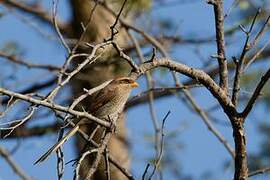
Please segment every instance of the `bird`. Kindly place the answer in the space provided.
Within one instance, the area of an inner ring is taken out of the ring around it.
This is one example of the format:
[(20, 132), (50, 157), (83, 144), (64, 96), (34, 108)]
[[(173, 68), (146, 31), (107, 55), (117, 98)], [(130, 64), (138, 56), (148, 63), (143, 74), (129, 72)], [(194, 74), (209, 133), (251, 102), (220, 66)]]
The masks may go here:
[[(117, 117), (119, 113), (121, 113), (132, 89), (137, 87), (139, 86), (137, 82), (131, 78), (129, 77), (120, 77), (113, 80), (106, 86), (98, 92), (96, 96), (94, 97), (93, 102), (89, 108), (87, 108), (89, 112), (90, 113), (96, 117), (97, 117), (104, 120), (111, 120)], [(54, 152), (79, 130), (81, 125), (84, 123), (87, 123), (85, 118), (82, 122), (81, 119), (71, 130), (66, 133), (62, 139), (61, 139), (48, 150), (37, 160), (36, 160), (34, 164), (36, 164), (40, 163), (44, 161)]]

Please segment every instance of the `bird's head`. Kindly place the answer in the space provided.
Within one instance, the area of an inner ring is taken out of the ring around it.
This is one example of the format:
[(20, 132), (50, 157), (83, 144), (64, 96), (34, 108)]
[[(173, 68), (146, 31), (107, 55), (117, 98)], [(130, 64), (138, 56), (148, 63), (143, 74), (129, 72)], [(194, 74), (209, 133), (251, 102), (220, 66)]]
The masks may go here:
[(139, 86), (137, 82), (131, 78), (127, 77), (121, 77), (116, 79), (111, 83), (116, 83), (114, 84), (119, 85), (123, 87), (129, 88), (133, 89), (131, 88), (135, 88)]
[(91, 105), (90, 111), (96, 116), (100, 118), (106, 117), (104, 118), (107, 118), (109, 114), (112, 118), (114, 115), (118, 115), (122, 110), (127, 100), (132, 89), (139, 86), (137, 82), (131, 78), (127, 77), (119, 77), (121, 78), (117, 78), (112, 81), (104, 88), (97, 94), (95, 102)]

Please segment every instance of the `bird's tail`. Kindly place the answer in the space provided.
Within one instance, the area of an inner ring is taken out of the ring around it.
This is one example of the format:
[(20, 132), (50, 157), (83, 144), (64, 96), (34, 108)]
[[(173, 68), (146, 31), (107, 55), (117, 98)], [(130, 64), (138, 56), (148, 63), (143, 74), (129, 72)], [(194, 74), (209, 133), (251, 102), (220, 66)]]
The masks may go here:
[(40, 163), (44, 161), (54, 152), (62, 145), (72, 136), (79, 130), (79, 126), (78, 124), (72, 128), (67, 134), (66, 132), (66, 135), (54, 145), (45, 153), (33, 164), (37, 164)]

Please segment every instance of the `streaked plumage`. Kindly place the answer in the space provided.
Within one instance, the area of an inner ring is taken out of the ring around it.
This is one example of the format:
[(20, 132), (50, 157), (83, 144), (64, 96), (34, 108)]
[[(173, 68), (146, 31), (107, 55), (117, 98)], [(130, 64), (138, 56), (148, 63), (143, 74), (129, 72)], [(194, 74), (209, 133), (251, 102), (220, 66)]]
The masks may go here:
[[(107, 86), (100, 90), (94, 99), (94, 101), (89, 109), (89, 112), (95, 116), (101, 119), (105, 119), (108, 120), (108, 115), (110, 119), (112, 119), (116, 118), (118, 114), (122, 111), (131, 91), (133, 88), (138, 87), (138, 85), (133, 79), (126, 77), (121, 77), (123, 78), (118, 78), (109, 83)], [(80, 127), (79, 127), (82, 122), (80, 120), (80, 122), (67, 133), (66, 133), (64, 137), (53, 146), (43, 155), (35, 162), (35, 164), (39, 163), (47, 159), (51, 153), (55, 152), (59, 147), (78, 131)]]

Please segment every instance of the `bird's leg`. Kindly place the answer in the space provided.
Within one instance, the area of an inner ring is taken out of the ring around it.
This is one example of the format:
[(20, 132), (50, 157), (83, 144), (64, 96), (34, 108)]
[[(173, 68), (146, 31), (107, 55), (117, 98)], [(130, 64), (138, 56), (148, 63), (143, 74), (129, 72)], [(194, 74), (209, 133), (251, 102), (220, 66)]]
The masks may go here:
[[(113, 120), (115, 119), (112, 119), (108, 114), (108, 120), (110, 123), (110, 127), (108, 129), (109, 132), (113, 132), (114, 133), (116, 129), (116, 121)], [(118, 119), (118, 116), (117, 117)]]

